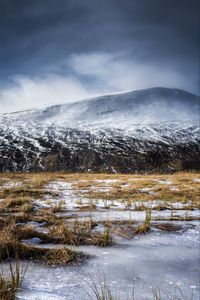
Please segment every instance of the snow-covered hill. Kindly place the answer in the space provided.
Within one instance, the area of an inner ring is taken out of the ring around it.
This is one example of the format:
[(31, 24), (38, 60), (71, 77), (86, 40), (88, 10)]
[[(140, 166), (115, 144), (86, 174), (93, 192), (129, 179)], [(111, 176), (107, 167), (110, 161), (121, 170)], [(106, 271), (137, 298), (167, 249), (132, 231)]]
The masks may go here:
[(176, 89), (153, 88), (124, 93), (102, 96), (80, 102), (57, 105), (44, 108), (30, 110), (1, 115), (0, 120), (0, 170), (4, 171), (11, 170), (39, 170), (100, 171), (118, 171), (122, 172), (147, 171), (167, 171), (175, 169), (197, 169), (199, 138), (199, 97), (184, 91)]
[(144, 123), (158, 123), (158, 122), (190, 120), (198, 119), (198, 97), (184, 91), (174, 89), (158, 88), (149, 89), (136, 91), (118, 94), (103, 96), (79, 102), (51, 106), (49, 107), (10, 114), (5, 114), (2, 121), (8, 123), (13, 121), (18, 124), (34, 122), (37, 124), (54, 125), (63, 125), (70, 128), (75, 127), (75, 128), (87, 125), (91, 127), (128, 128), (132, 125), (143, 122)]

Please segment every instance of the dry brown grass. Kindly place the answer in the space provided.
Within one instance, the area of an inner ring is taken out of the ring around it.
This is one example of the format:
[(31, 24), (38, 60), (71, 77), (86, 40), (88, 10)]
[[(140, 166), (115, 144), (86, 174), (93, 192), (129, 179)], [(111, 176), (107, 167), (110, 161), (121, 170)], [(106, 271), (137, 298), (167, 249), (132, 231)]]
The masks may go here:
[(140, 234), (144, 234), (150, 231), (151, 225), (151, 212), (149, 211), (147, 211), (146, 216), (144, 223), (138, 225), (138, 222), (137, 222), (133, 220), (108, 220), (100, 222), (102, 224), (107, 227), (109, 227), (112, 234), (119, 236), (126, 239), (130, 239), (134, 237), (135, 235)]
[(3, 300), (12, 300), (16, 299), (16, 295), (18, 291), (18, 290), (21, 286), (26, 272), (28, 266), (27, 266), (24, 268), (17, 256), (13, 265), (11, 262), (8, 262), (8, 263), (10, 274), (4, 275), (4, 270), (3, 266), (1, 269), (0, 276), (0, 299)]
[(43, 195), (57, 196), (55, 193), (41, 189), (32, 189), (28, 187), (24, 188), (25, 187), (18, 187), (14, 188), (10, 188), (2, 189), (0, 192), (0, 197), (4, 199), (5, 198), (11, 198), (22, 197), (20, 198), (27, 197), (31, 197), (36, 199), (38, 198), (42, 198), (45, 196)]
[(106, 224), (110, 228), (110, 232), (115, 236), (118, 236), (127, 239), (131, 239), (136, 235), (140, 234), (144, 234), (150, 231), (150, 224), (148, 224), (145, 222), (141, 224), (136, 223), (133, 221), (129, 221), (125, 220), (123, 221), (106, 221), (102, 223)]
[(1, 206), (3, 206), (8, 209), (8, 208), (12, 208), (17, 206), (21, 206), (25, 204), (30, 203), (32, 200), (32, 198), (28, 196), (27, 198), (27, 196), (23, 196), (23, 197), (16, 198), (12, 198), (8, 197), (4, 199), (5, 200), (1, 202)]
[[(88, 205), (82, 204), (80, 198), (78, 209), (84, 211), (92, 211), (97, 209), (98, 199), (111, 200), (117, 200), (124, 204), (125, 209), (131, 209), (133, 203), (137, 201), (137, 205), (136, 210), (147, 210), (147, 205), (143, 202), (157, 200), (162, 200), (154, 209), (161, 210), (168, 209), (172, 209), (171, 204), (175, 202), (187, 204), (183, 209), (190, 210), (200, 206), (199, 195), (199, 183), (194, 179), (200, 176), (196, 173), (182, 173), (162, 175), (155, 174), (149, 175), (95, 174), (83, 174), (45, 173), (13, 173), (0, 175), (0, 216), (0, 255), (1, 259), (5, 259), (16, 256), (16, 250), (21, 259), (25, 259), (55, 264), (61, 262), (65, 263), (74, 260), (78, 257), (77, 253), (65, 248), (61, 249), (45, 249), (21, 243), (22, 239), (31, 239), (35, 237), (40, 238), (43, 243), (57, 243), (73, 245), (89, 245), (106, 246), (112, 243), (111, 233), (119, 235), (123, 237), (131, 237), (137, 234), (147, 233), (150, 229), (150, 221), (146, 221), (138, 226), (132, 222), (127, 221), (111, 222), (112, 221), (101, 222), (104, 226), (105, 230), (101, 233), (94, 228), (97, 224), (93, 221), (85, 222), (67, 222), (67, 217), (63, 217), (56, 213), (68, 208), (63, 204), (66, 199), (59, 200), (58, 195), (50, 190), (46, 189), (46, 187), (50, 181), (60, 180), (72, 183), (76, 193), (80, 196), (84, 193), (84, 197), (90, 198)], [(57, 204), (48, 208), (42, 208), (37, 205), (36, 199), (48, 200), (48, 196), (56, 200)], [(39, 230), (28, 225), (31, 220), (40, 223), (44, 222), (48, 233), (44, 233)], [(186, 221), (194, 219), (187, 215), (180, 217), (172, 215), (170, 220), (182, 220)], [(161, 225), (160, 230), (175, 230), (175, 227), (162, 227)], [(110, 209), (110, 204), (108, 200), (108, 205), (104, 208)], [(172, 186), (179, 190), (171, 190)], [(12, 181), (15, 185), (8, 186)], [(102, 190), (102, 188), (109, 188), (109, 190)], [(150, 194), (148, 189), (152, 192), (155, 194)], [(171, 185), (166, 182), (170, 180)], [(106, 183), (105, 180), (111, 180)]]
[[(84, 190), (88, 191), (87, 196), (98, 199), (100, 198), (113, 199), (128, 199), (137, 200), (158, 199), (158, 198), (167, 200), (174, 198), (175, 201), (185, 201), (189, 198), (196, 203), (199, 199), (199, 183), (193, 180), (200, 177), (198, 173), (180, 172), (179, 173), (162, 175), (157, 174), (145, 175), (119, 174), (92, 174), (76, 173), (72, 174), (52, 173), (18, 173), (0, 174), (0, 182), (22, 182), (22, 186), (18, 187), (6, 188), (0, 190), (0, 198), (10, 197), (12, 198), (22, 196), (29, 196), (33, 198), (41, 198), (49, 192), (43, 189), (50, 181), (57, 180), (62, 180), (73, 183), (73, 186), (78, 193), (80, 193)], [(172, 186), (177, 188), (181, 191), (170, 191), (170, 185), (164, 183), (159, 183), (160, 180), (165, 181), (169, 180), (172, 181)], [(144, 188), (149, 188), (158, 194), (156, 195), (150, 195), (148, 191), (144, 192), (139, 191)], [(98, 187), (103, 187), (106, 186), (110, 186), (110, 190), (105, 192), (98, 191)], [(108, 184), (104, 180), (112, 180)], [(129, 186), (125, 186), (128, 182)]]
[(15, 236), (19, 241), (24, 240), (26, 240), (34, 238), (39, 238), (44, 243), (52, 243), (53, 241), (53, 239), (47, 234), (37, 230), (34, 227), (30, 226), (17, 226), (13, 231), (13, 232)]
[(105, 229), (103, 233), (97, 232), (98, 231), (93, 231), (93, 229), (96, 225), (97, 224), (89, 221), (85, 221), (87, 222), (74, 222), (74, 224), (70, 226), (65, 224), (50, 227), (49, 229), (50, 231), (49, 235), (53, 240), (55, 242), (72, 245), (86, 245), (107, 246), (111, 244), (112, 244), (112, 239), (110, 233), (109, 227), (105, 227)]
[[(119, 181), (108, 184), (94, 180), (102, 180), (102, 173), (99, 177), (95, 175), (92, 180), (90, 179), (83, 181), (74, 182), (73, 186), (78, 195), (82, 195), (82, 189), (84, 192), (84, 196), (94, 199), (102, 199), (128, 201), (130, 204), (136, 201), (148, 201), (161, 200), (167, 203), (165, 206), (156, 208), (161, 210), (169, 207), (169, 202), (177, 202), (186, 203), (191, 201), (194, 206), (200, 208), (200, 197), (199, 190), (200, 184), (194, 180), (200, 175), (196, 173), (177, 173), (172, 175), (133, 175), (106, 175), (104, 179), (115, 180)], [(111, 188), (105, 192), (98, 189), (105, 186), (105, 185)], [(172, 182), (171, 184), (165, 184), (168, 180)], [(192, 209), (192, 206), (188, 204), (188, 209)], [(179, 190), (171, 190), (172, 187)], [(151, 190), (141, 190), (147, 188)]]
[(33, 210), (34, 206), (32, 202), (29, 198), (25, 197), (19, 198), (8, 198), (10, 197), (6, 198), (1, 202), (0, 203), (0, 211), (1, 213), (5, 212), (10, 213), (16, 212), (27, 213), (31, 212)]
[(61, 264), (66, 264), (83, 258), (82, 254), (70, 249), (64, 247), (62, 248), (40, 248), (36, 246), (30, 245), (25, 244), (20, 241), (21, 239), (35, 237), (35, 233), (39, 237), (47, 240), (48, 239), (47, 235), (35, 231), (31, 228), (18, 228), (13, 222), (8, 225), (3, 227), (0, 231), (0, 261), (10, 258), (14, 258), (13, 259), (17, 256), (20, 260), (29, 260), (37, 262), (45, 263), (50, 265)]
[(3, 184), (11, 182), (15, 184), (20, 183), (24, 187), (28, 186), (30, 188), (38, 189), (42, 189), (44, 186), (48, 184), (48, 182), (54, 180), (56, 174), (54, 173), (47, 173), (43, 172), (45, 173), (1, 173), (0, 176), (0, 185), (2, 186)]

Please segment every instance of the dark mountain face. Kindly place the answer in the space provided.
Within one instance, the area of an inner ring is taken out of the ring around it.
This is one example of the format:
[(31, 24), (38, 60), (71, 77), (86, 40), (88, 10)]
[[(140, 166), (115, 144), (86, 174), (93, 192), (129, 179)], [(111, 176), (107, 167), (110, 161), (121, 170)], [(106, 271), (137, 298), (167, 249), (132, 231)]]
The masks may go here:
[(35, 171), (50, 170), (110, 172), (140, 172), (184, 170), (199, 169), (199, 130), (198, 126), (199, 114), (199, 97), (181, 90), (160, 88), (153, 88), (144, 90), (99, 97), (75, 103), (58, 105), (45, 108), (3, 115), (0, 119), (0, 171)]

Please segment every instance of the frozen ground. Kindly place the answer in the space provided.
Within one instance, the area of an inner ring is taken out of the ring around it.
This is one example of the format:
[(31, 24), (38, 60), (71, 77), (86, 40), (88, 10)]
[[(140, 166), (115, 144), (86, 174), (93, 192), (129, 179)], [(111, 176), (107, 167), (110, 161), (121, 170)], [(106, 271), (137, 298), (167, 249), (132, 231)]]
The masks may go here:
[[(41, 299), (45, 300), (54, 299), (65, 299), (72, 300), (76, 299), (89, 300), (87, 293), (89, 291), (88, 282), (91, 276), (98, 281), (98, 274), (103, 272), (112, 290), (117, 293), (120, 292), (122, 299), (126, 299), (126, 295), (125, 291), (131, 292), (134, 283), (136, 299), (142, 299), (143, 296), (146, 299), (151, 299), (150, 295), (152, 286), (159, 287), (161, 290), (166, 291), (170, 294), (173, 293), (174, 286), (178, 285), (184, 294), (188, 296), (193, 291), (195, 300), (197, 300), (199, 295), (199, 267), (197, 262), (199, 261), (199, 224), (196, 222), (190, 222), (191, 227), (184, 232), (174, 233), (165, 233), (155, 230), (147, 235), (140, 236), (128, 241), (119, 240), (116, 246), (104, 248), (89, 246), (81, 247), (81, 250), (95, 256), (79, 266), (73, 266), (54, 268), (50, 268), (34, 264), (30, 264), (22, 289), (17, 299)], [(169, 299), (165, 297), (162, 299)]]
[[(111, 189), (113, 183), (119, 182), (116, 180), (94, 180), (94, 184), (94, 185), (89, 188), (81, 189), (79, 187), (79, 193), (72, 188), (74, 183), (62, 181), (54, 181), (50, 183), (46, 186), (46, 190), (54, 192), (58, 194), (58, 197), (54, 197), (46, 196), (46, 201), (38, 199), (35, 203), (40, 207), (51, 207), (57, 205), (61, 203), (63, 209), (67, 210), (67, 213), (72, 210), (86, 206), (91, 205), (95, 205), (99, 209), (126, 210), (128, 207), (128, 211), (133, 210), (138, 210), (138, 207), (142, 206), (147, 209), (155, 209), (159, 205), (166, 205), (166, 201), (161, 200), (159, 199), (150, 201), (138, 201), (136, 200), (130, 203), (129, 200), (114, 199), (110, 200), (106, 198), (107, 194)], [(167, 205), (170, 210), (182, 210), (190, 204), (192, 208), (192, 203), (189, 199), (186, 203), (180, 203), (176, 202), (172, 200), (173, 201), (167, 201)], [(91, 190), (94, 191), (103, 193), (103, 199), (95, 199), (87, 197)], [(179, 189), (173, 186), (170, 180), (163, 181), (155, 179), (155, 181), (162, 185), (165, 184), (169, 185), (171, 191), (179, 191)], [(142, 193), (146, 193), (150, 195), (155, 195), (158, 193), (154, 192), (154, 188), (147, 188), (142, 188), (137, 190)], [(121, 187), (123, 189), (129, 187), (129, 184), (122, 184)], [(198, 215), (198, 211), (191, 214)], [(101, 186), (95, 185), (95, 184), (101, 183)], [(81, 216), (85, 215), (81, 211)], [(195, 205), (193, 208), (195, 209)]]
[[(110, 191), (114, 188), (123, 191), (130, 188), (133, 182), (137, 188), (137, 181), (145, 182), (147, 178), (127, 178), (121, 181), (117, 179), (73, 179), (69, 180), (63, 179), (57, 179), (50, 181), (43, 187), (44, 191), (52, 192), (41, 198), (33, 199), (35, 210), (48, 209), (59, 206), (59, 210), (55, 212), (56, 216), (63, 218), (66, 224), (70, 224), (74, 222), (90, 220), (99, 223), (96, 230), (100, 230), (104, 221), (123, 221), (141, 223), (145, 221), (147, 208), (151, 210), (151, 229), (148, 233), (134, 236), (130, 239), (114, 236), (114, 244), (108, 247), (86, 246), (78, 246), (77, 249), (92, 256), (78, 265), (71, 265), (59, 267), (48, 267), (42, 264), (29, 263), (27, 272), (17, 299), (29, 300), (84, 300), (95, 299), (89, 297), (88, 293), (92, 295), (90, 286), (91, 278), (98, 284), (104, 275), (113, 293), (122, 300), (126, 300), (127, 294), (131, 294), (134, 286), (135, 300), (152, 299), (152, 286), (161, 290), (162, 300), (173, 299), (166, 296), (166, 291), (169, 295), (174, 295), (174, 289), (180, 289), (186, 300), (193, 294), (193, 300), (199, 299), (200, 292), (199, 283), (200, 268), (198, 263), (200, 258), (199, 253), (199, 234), (200, 230), (199, 217), (199, 210), (195, 203), (190, 199), (178, 202), (173, 199), (167, 202), (159, 198), (156, 189), (161, 188), (167, 188), (175, 195), (181, 190), (181, 186), (174, 182), (172, 177), (165, 179), (151, 178), (152, 186), (138, 187), (138, 195), (145, 194), (145, 200), (133, 201), (124, 200), (120, 198), (108, 199)], [(48, 248), (64, 247), (60, 244), (45, 244), (37, 237), (22, 242)], [(181, 229), (176, 232), (169, 232), (156, 228), (156, 224), (169, 223), (173, 225), (180, 225)], [(25, 186), (23, 180), (14, 184), (9, 179), (2, 182), (2, 189), (9, 188), (20, 188)], [(40, 231), (48, 233), (47, 223), (30, 221), (26, 225), (31, 226)], [(103, 198), (88, 197), (91, 191), (99, 193)], [(193, 181), (195, 185), (199, 183), (198, 175)], [(158, 206), (166, 205), (164, 209), (158, 210)], [(184, 298), (176, 298), (178, 300)]]

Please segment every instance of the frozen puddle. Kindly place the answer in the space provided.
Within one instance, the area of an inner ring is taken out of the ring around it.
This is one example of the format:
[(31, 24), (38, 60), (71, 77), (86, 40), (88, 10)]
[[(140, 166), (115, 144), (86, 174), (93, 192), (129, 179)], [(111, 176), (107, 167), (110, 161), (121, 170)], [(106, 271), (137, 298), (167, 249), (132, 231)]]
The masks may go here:
[[(146, 235), (140, 235), (131, 240), (127, 241), (122, 240), (117, 246), (103, 248), (91, 246), (80, 247), (80, 249), (95, 256), (79, 266), (71, 266), (52, 268), (30, 263), (21, 291), (19, 294), (18, 299), (34, 300), (38, 299), (43, 300), (51, 299), (58, 300), (62, 299), (71, 300), (77, 299), (86, 300), (90, 299), (86, 292), (89, 292), (88, 281), (90, 277), (97, 280), (99, 272), (103, 272), (111, 289), (117, 293), (120, 292), (121, 299), (125, 300), (126, 296), (125, 292), (132, 290), (134, 279), (134, 285), (136, 300), (144, 299), (152, 299), (151, 286), (155, 286), (166, 291), (170, 294), (173, 289), (172, 285), (175, 284), (179, 286), (182, 291), (186, 296), (185, 299), (189, 299), (189, 290), (193, 289), (194, 296), (194, 300), (199, 299), (199, 268), (198, 264), (199, 258), (199, 222), (190, 222), (193, 226), (184, 233), (166, 233), (155, 230)], [(161, 299), (170, 299), (165, 296)]]
[[(152, 286), (160, 288), (170, 294), (174, 289), (173, 285), (178, 285), (185, 295), (185, 299), (190, 299), (191, 289), (194, 296), (193, 300), (199, 299), (199, 256), (199, 221), (190, 221), (184, 222), (177, 221), (173, 223), (183, 225), (183, 229), (174, 233), (165, 232), (154, 227), (148, 234), (136, 236), (129, 241), (119, 237), (116, 238), (116, 245), (104, 248), (92, 246), (83, 246), (76, 248), (92, 256), (80, 265), (53, 268), (38, 264), (30, 263), (22, 288), (17, 299), (30, 300), (89, 300), (90, 298), (87, 293), (91, 292), (88, 283), (91, 279), (103, 281), (99, 274), (104, 273), (109, 286), (116, 296), (122, 300), (128, 299), (126, 293), (132, 291), (134, 281), (135, 300), (152, 300)], [(78, 196), (73, 187), (74, 182), (60, 181), (52, 181), (46, 186), (46, 190), (55, 192), (57, 196), (48, 196), (43, 200), (37, 200), (36, 203), (41, 207), (52, 207), (62, 201), (63, 211), (55, 213), (59, 216), (66, 217), (66, 222), (79, 220), (84, 221), (90, 219), (97, 222), (121, 220), (143, 222), (146, 217), (146, 211), (133, 210), (142, 206), (151, 209), (152, 223), (160, 219), (172, 223), (171, 219), (178, 217), (186, 220), (199, 218), (199, 210), (185, 210), (188, 205), (192, 206), (192, 202), (188, 201), (187, 203), (165, 202), (161, 200), (145, 201), (134, 201), (131, 205), (128, 201), (97, 199), (88, 199), (83, 193), (89, 191), (83, 188)], [(114, 180), (98, 180), (105, 185), (93, 187), (98, 191), (106, 193)], [(61, 247), (58, 245), (40, 244), (40, 240), (35, 238), (24, 242), (38, 245), (38, 247)], [(157, 181), (161, 184), (167, 184), (171, 190), (178, 188), (169, 180)], [(80, 210), (86, 205), (96, 205), (95, 209), (91, 211)], [(164, 205), (170, 208), (162, 211), (154, 210), (159, 205)], [(143, 188), (140, 192), (153, 193), (152, 188)], [(32, 223), (38, 230), (42, 229), (39, 224)], [(170, 297), (162, 295), (162, 300), (166, 300)]]
[[(127, 211), (119, 210), (106, 210), (102, 211), (94, 211), (88, 212), (76, 211), (75, 216), (70, 213), (72, 212), (57, 213), (58, 217), (59, 216), (70, 218), (71, 214), (72, 216), (71, 220), (78, 219), (82, 220), (86, 220), (89, 218), (94, 220), (95, 221), (117, 220), (129, 220), (140, 221), (144, 221), (146, 216), (146, 212), (144, 211), (135, 211), (125, 210)], [(178, 210), (173, 210), (173, 215), (171, 210), (165, 210), (163, 211), (152, 211), (151, 214), (152, 219), (156, 218), (167, 219), (174, 217), (189, 218), (187, 217), (199, 218), (199, 211), (197, 210), (192, 211)]]

